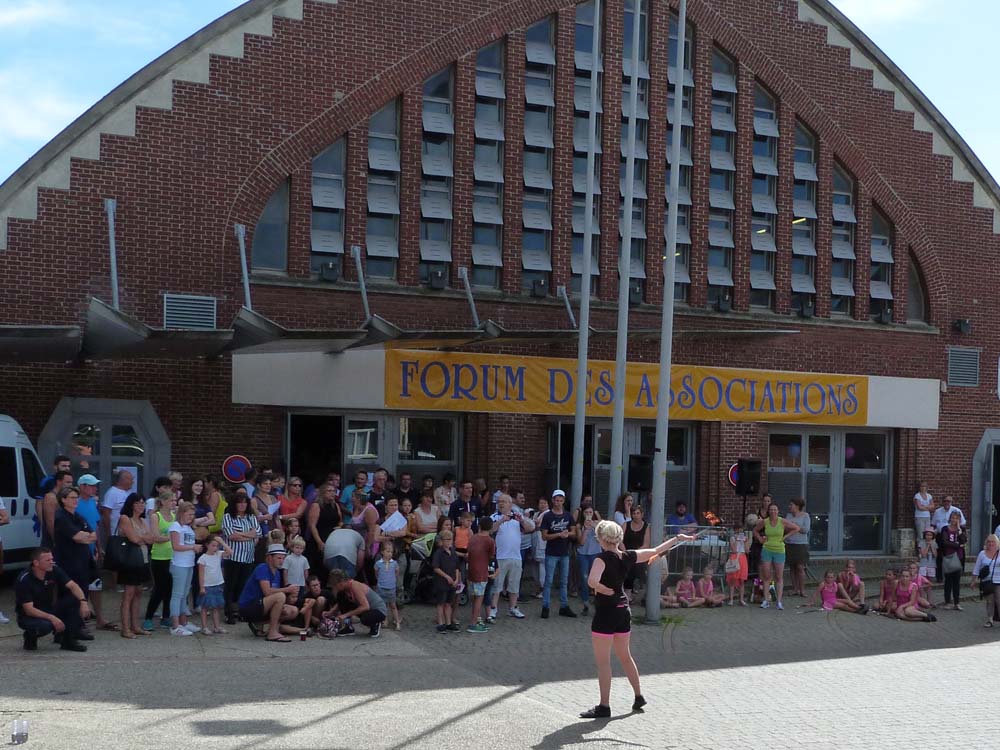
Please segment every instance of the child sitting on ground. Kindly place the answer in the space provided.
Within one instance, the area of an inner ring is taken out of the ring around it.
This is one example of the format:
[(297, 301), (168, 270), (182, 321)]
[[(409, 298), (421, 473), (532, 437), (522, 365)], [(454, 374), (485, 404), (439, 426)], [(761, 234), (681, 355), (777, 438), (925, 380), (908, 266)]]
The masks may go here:
[(826, 570), (822, 581), (818, 585), (808, 603), (797, 605), (801, 607), (807, 606), (811, 607), (816, 606), (817, 600), (821, 600), (822, 610), (827, 611), (840, 610), (855, 613), (863, 613), (868, 608), (852, 601), (842, 584), (838, 582), (832, 570)]
[(693, 569), (690, 567), (683, 568), (682, 577), (678, 582), (675, 589), (679, 603), (682, 608), (698, 607), (704, 605), (705, 601), (704, 597), (699, 596), (697, 590), (693, 577)]
[(900, 571), (894, 595), (894, 606), (893, 613), (898, 620), (911, 621), (936, 622), (935, 615), (921, 611), (917, 603), (919, 590), (916, 582), (912, 580), (909, 568), (904, 568)]
[(394, 559), (395, 547), (393, 541), (382, 541), (380, 551), (380, 559), (375, 562), (374, 568), (376, 576), (377, 592), (382, 598), (392, 613), (397, 631), (401, 629), (401, 619), (398, 609), (396, 599), (399, 571), (399, 563)]
[(681, 606), (679, 600), (675, 594), (675, 590), (668, 586), (669, 576), (669, 571), (666, 564), (661, 565), (661, 606), (665, 608), (677, 608)]
[(891, 615), (895, 607), (895, 593), (897, 578), (895, 569), (888, 569), (885, 573), (884, 578), (880, 585), (880, 591), (879, 600), (876, 611), (881, 614)]
[(917, 602), (918, 606), (924, 609), (931, 609), (936, 607), (930, 602), (932, 585), (931, 580), (919, 572), (920, 568), (916, 561), (911, 561), (907, 567), (910, 573), (912, 581), (916, 583), (918, 590), (918, 598)]
[(713, 577), (715, 573), (715, 565), (709, 564), (703, 568), (702, 574), (696, 584), (696, 589), (697, 597), (703, 599), (705, 607), (716, 607), (721, 605), (725, 598), (723, 594), (715, 594), (714, 587)]
[(838, 575), (837, 580), (840, 585), (842, 585), (849, 599), (853, 602), (860, 605), (865, 603), (865, 592), (864, 583), (856, 571), (856, 564), (854, 560), (848, 560), (844, 570)]

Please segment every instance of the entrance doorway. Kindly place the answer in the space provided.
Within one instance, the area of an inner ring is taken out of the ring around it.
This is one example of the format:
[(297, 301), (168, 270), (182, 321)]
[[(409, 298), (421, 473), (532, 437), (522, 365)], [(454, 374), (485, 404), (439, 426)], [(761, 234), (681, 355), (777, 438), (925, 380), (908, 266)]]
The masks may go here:
[[(303, 479), (306, 485), (325, 479), (328, 472), (340, 469), (342, 461), (342, 417), (326, 415), (294, 414), (290, 418), (290, 432), (289, 445), (290, 457), (289, 472)], [(351, 479), (342, 477), (342, 482), (350, 483)]]

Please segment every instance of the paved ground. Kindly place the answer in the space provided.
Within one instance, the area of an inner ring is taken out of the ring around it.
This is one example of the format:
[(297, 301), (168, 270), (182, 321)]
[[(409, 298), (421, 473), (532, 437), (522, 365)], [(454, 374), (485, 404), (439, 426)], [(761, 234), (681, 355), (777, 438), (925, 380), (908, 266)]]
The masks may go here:
[[(31, 720), (29, 746), (41, 748), (133, 748), (139, 746), (229, 748), (468, 748), (472, 746), (526, 748), (883, 748), (931, 737), (918, 707), (927, 706), (934, 727), (948, 716), (948, 744), (976, 749), (996, 746), (992, 721), (972, 720), (994, 703), (1000, 629), (984, 630), (980, 604), (968, 602), (965, 612), (938, 611), (937, 624), (907, 624), (879, 617), (797, 610), (794, 598), (785, 612), (738, 609), (670, 611), (667, 625), (635, 627), (634, 648), (649, 706), (645, 714), (627, 714), (631, 694), (623, 677), (615, 680), (612, 701), (616, 716), (608, 723), (577, 720), (577, 712), (597, 702), (586, 618), (540, 620), (537, 602), (528, 602), (524, 622), (503, 617), (488, 635), (434, 634), (430, 607), (410, 606), (403, 632), (385, 631), (383, 637), (266, 644), (240, 626), (224, 637), (176, 639), (163, 633), (136, 642), (102, 632), (86, 654), (65, 654), (44, 643), (37, 654), (21, 652), (19, 632), (13, 625), (0, 627), (0, 717), (6, 729), (15, 717)], [(10, 590), (0, 590), (0, 608), (10, 612)]]

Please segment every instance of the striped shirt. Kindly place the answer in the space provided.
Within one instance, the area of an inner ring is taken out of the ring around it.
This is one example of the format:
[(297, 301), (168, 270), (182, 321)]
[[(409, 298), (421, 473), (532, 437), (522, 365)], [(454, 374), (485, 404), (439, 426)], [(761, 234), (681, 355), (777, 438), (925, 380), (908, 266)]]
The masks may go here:
[(256, 518), (251, 515), (237, 517), (226, 513), (223, 518), (222, 525), (223, 534), (233, 551), (231, 561), (242, 563), (254, 563), (255, 542), (248, 540), (233, 540), (231, 537), (233, 533), (242, 532), (256, 532), (260, 535), (260, 526)]

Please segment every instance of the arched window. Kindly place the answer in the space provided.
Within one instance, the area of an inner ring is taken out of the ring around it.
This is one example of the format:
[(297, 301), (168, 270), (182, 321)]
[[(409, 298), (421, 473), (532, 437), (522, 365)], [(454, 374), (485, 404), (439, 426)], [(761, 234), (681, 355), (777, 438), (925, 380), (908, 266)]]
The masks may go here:
[(929, 308), (925, 286), (917, 263), (911, 254), (909, 265), (907, 300), (907, 322), (927, 323), (929, 319)]
[(279, 185), (267, 202), (258, 221), (254, 231), (251, 260), (251, 264), (254, 269), (261, 269), (283, 271), (287, 270), (289, 187), (287, 179)]

